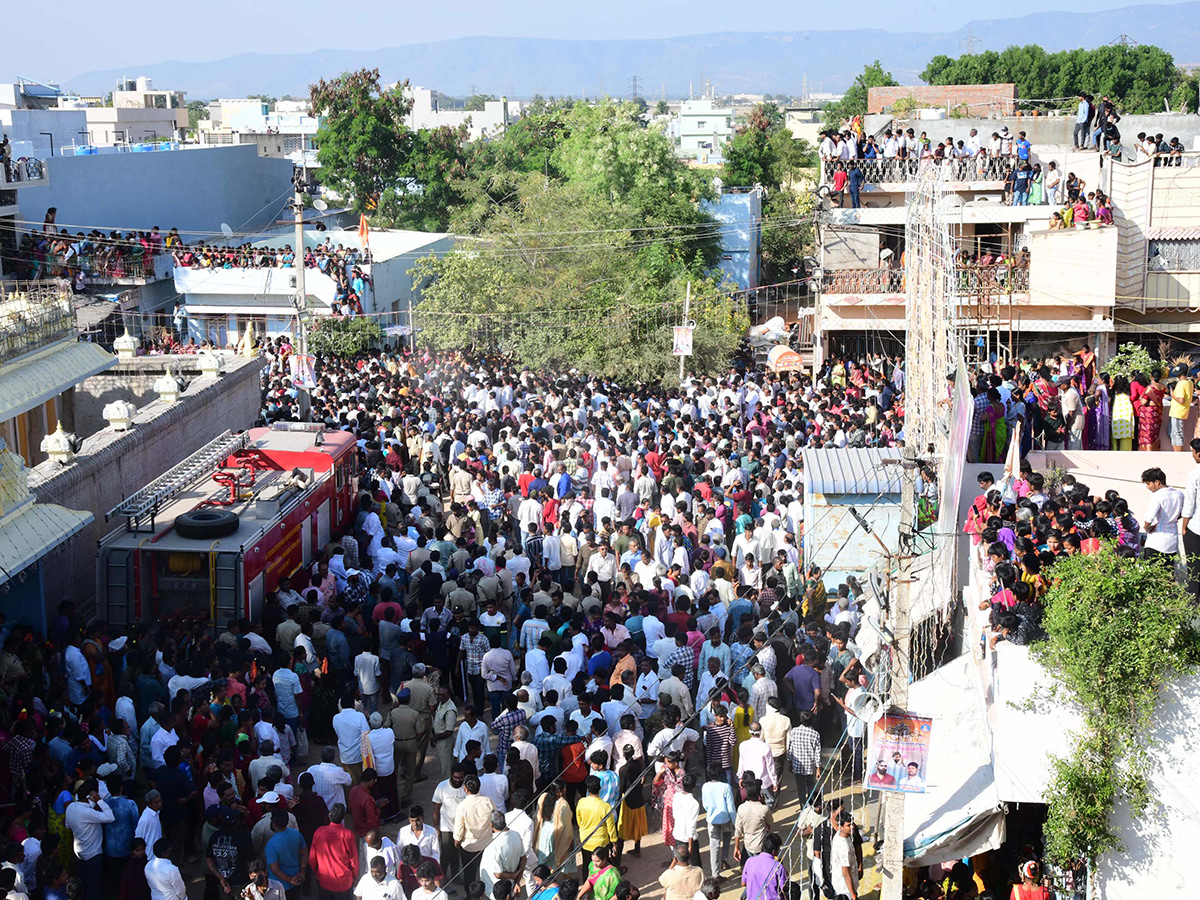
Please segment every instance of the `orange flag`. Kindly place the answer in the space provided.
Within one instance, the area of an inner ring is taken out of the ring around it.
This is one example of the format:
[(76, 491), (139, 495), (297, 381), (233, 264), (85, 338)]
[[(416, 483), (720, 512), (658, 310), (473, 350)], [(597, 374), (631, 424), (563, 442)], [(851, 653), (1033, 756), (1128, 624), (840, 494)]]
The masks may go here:
[(360, 213), (360, 221), (358, 229), (358, 233), (361, 242), (364, 248), (369, 244), (369, 229), (365, 213)]

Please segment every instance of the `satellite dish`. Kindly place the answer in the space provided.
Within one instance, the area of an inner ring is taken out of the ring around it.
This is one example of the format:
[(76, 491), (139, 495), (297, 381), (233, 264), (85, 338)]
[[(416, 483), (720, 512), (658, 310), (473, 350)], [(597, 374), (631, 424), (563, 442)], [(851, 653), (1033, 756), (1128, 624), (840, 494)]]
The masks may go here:
[(313, 202), (313, 207), (319, 211), (323, 212), (327, 210), (328, 206), (327, 202), (322, 199), (315, 199)]
[(220, 226), (222, 232), (226, 238), (232, 238), (234, 233), (232, 228), (228, 224), (223, 222)]

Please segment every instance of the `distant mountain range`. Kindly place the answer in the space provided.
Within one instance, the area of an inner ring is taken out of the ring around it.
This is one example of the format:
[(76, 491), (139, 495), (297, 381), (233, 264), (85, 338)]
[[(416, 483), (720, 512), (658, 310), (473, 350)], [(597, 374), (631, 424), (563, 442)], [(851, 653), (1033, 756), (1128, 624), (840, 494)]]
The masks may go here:
[(664, 39), (586, 40), (474, 37), (367, 51), (331, 49), (302, 54), (244, 54), (206, 63), (165, 62), (86, 73), (70, 80), (63, 87), (89, 95), (110, 90), (120, 76), (150, 75), (158, 87), (186, 90), (192, 98), (242, 97), (252, 93), (306, 95), (310, 82), (361, 67), (378, 67), (386, 82), (400, 79), (462, 97), (473, 90), (524, 99), (534, 95), (628, 95), (630, 76), (638, 76), (643, 97), (687, 97), (691, 85), (698, 95), (702, 78), (711, 82), (718, 93), (799, 93), (805, 75), (809, 90), (842, 91), (865, 65), (877, 58), (901, 83), (914, 83), (930, 58), (938, 53), (959, 56), (963, 39), (973, 34), (985, 49), (1000, 49), (1013, 44), (1039, 43), (1048, 50), (1105, 45), (1125, 34), (1138, 42), (1160, 45), (1183, 64), (1200, 60), (1200, 1), (1171, 5), (1141, 5), (1094, 13), (1044, 12), (1020, 18), (977, 20), (952, 33), (891, 33), (878, 29), (832, 31), (711, 33)]

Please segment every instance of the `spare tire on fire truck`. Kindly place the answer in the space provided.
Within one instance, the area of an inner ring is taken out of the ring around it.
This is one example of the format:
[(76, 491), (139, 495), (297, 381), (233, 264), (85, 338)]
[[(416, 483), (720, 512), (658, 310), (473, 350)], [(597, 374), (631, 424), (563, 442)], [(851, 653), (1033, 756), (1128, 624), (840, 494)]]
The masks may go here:
[(223, 509), (199, 509), (182, 514), (175, 519), (174, 531), (181, 537), (196, 539), (216, 539), (235, 533), (239, 526), (239, 517), (236, 513)]

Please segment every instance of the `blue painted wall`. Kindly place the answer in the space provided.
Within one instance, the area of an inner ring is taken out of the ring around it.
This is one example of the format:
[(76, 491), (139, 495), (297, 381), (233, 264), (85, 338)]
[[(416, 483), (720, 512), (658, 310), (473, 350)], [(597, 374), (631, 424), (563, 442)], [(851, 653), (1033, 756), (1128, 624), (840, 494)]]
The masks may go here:
[(214, 147), (203, 147), (144, 153), (118, 153), (48, 159), (49, 182), (46, 186), (25, 189), (17, 193), (22, 221), (41, 222), (48, 207), (57, 207), (59, 228), (89, 231), (93, 226), (108, 230), (148, 230), (156, 224), (164, 233), (177, 226), (187, 243), (209, 237), (219, 237), (222, 221), (238, 232), (260, 230), (278, 219), (291, 195), (292, 161), (258, 156), (255, 144)]
[(722, 247), (722, 259), (719, 268), (728, 280), (745, 289), (759, 286), (759, 272), (761, 205), (761, 197), (757, 190), (745, 193), (725, 193), (715, 201), (706, 201), (703, 208), (721, 223)]

